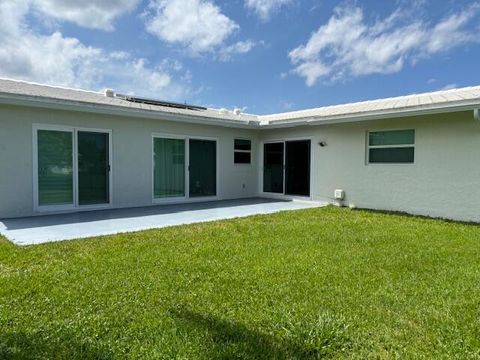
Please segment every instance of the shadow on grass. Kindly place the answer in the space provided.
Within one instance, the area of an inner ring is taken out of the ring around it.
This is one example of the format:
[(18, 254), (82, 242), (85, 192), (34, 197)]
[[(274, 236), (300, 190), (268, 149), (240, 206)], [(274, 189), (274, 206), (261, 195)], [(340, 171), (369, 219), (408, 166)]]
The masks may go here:
[(423, 215), (413, 214), (405, 212), (400, 211), (384, 210), (373, 209), (363, 208), (355, 208), (351, 210), (353, 211), (362, 212), (374, 214), (385, 215), (399, 216), (401, 217), (417, 219), (422, 220), (429, 220), (460, 225), (465, 225), (469, 226), (480, 227), (480, 222), (468, 221), (453, 220), (445, 218), (439, 217), (434, 217)]
[(347, 352), (351, 343), (347, 333), (348, 326), (344, 323), (331, 318), (321, 318), (311, 322), (293, 324), (289, 323), (278, 326), (272, 331), (277, 335), (266, 334), (249, 328), (245, 325), (239, 323), (221, 319), (211, 315), (197, 313), (185, 307), (178, 307), (169, 311), (172, 317), (183, 324), (187, 325), (193, 331), (200, 332), (202, 337), (206, 334), (205, 352), (208, 359), (322, 359), (334, 357)]
[(4, 333), (0, 332), (0, 359), (11, 360), (16, 359), (20, 360), (41, 359), (77, 359), (94, 360), (110, 359), (114, 358), (114, 353), (100, 349), (94, 347), (94, 344), (85, 344), (76, 342), (75, 337), (64, 334), (51, 336), (46, 333), (29, 334), (21, 332), (9, 333)]

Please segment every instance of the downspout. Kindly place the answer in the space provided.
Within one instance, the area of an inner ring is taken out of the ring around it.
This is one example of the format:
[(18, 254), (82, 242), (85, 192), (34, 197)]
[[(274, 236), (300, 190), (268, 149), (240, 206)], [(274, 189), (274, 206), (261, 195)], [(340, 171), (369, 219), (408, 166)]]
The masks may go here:
[(474, 119), (478, 121), (480, 121), (480, 109), (475, 109), (473, 110), (474, 114)]

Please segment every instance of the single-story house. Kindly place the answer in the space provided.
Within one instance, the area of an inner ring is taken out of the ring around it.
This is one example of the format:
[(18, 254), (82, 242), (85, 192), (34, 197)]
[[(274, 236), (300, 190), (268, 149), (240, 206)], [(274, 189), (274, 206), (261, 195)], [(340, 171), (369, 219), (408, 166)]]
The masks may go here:
[(245, 114), (238, 110), (213, 109), (158, 101), (117, 94), (112, 90), (94, 92), (56, 87), (11, 80), (0, 80), (0, 218), (24, 217), (45, 214), (111, 208), (137, 207), (170, 203), (257, 197), (311, 200), (364, 208), (399, 211), (480, 223), (480, 87), (472, 87), (262, 116)]

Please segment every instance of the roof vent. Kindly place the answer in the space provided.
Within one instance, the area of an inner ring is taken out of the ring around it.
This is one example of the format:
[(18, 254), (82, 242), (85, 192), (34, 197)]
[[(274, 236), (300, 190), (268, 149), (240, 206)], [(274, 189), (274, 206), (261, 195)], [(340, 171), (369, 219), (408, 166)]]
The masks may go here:
[(240, 116), (242, 112), (243, 111), (239, 108), (235, 108), (233, 111), (234, 114), (238, 116)]
[(112, 98), (115, 96), (115, 93), (113, 89), (105, 89), (104, 91), (104, 95), (107, 97)]

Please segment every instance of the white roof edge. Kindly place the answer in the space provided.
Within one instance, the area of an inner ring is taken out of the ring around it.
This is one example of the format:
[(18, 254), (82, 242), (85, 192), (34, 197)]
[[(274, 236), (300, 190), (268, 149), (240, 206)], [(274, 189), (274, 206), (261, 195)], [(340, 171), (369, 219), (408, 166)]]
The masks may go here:
[(102, 92), (47, 85), (20, 80), (0, 78), (0, 104), (7, 104), (77, 111), (111, 114), (115, 115), (168, 120), (230, 127), (257, 128), (291, 127), (296, 126), (330, 124), (372, 120), (384, 118), (394, 118), (409, 116), (425, 115), (446, 112), (474, 110), (480, 108), (480, 86), (475, 86), (417, 94), (321, 107), (312, 109), (258, 116), (244, 113), (236, 115), (231, 112), (223, 112), (217, 109), (208, 108), (204, 111), (187, 111), (156, 106), (123, 103), (109, 100)]
[(245, 119), (232, 120), (228, 119), (216, 118), (205, 116), (196, 116), (184, 114), (172, 113), (155, 111), (144, 109), (137, 109), (104, 104), (84, 103), (80, 102), (76, 103), (70, 100), (54, 99), (48, 99), (51, 101), (46, 101), (46, 98), (23, 96), (16, 94), (7, 94), (12, 96), (7, 96), (3, 93), (0, 93), (0, 104), (16, 105), (31, 106), (45, 108), (52, 108), (60, 110), (87, 112), (121, 116), (128, 116), (142, 118), (158, 119), (183, 122), (232, 127), (251, 127), (251, 120)]
[(480, 108), (480, 100), (472, 102), (462, 102), (455, 104), (448, 103), (443, 106), (439, 106), (435, 105), (426, 107), (410, 107), (408, 108), (356, 113), (324, 117), (308, 116), (300, 117), (292, 119), (287, 119), (270, 121), (261, 118), (260, 125), (264, 124), (269, 127), (284, 127), (287, 125), (291, 126), (310, 125), (331, 124), (352, 122), (394, 118), (410, 116), (416, 116), (443, 113), (465, 111), (473, 111)]

